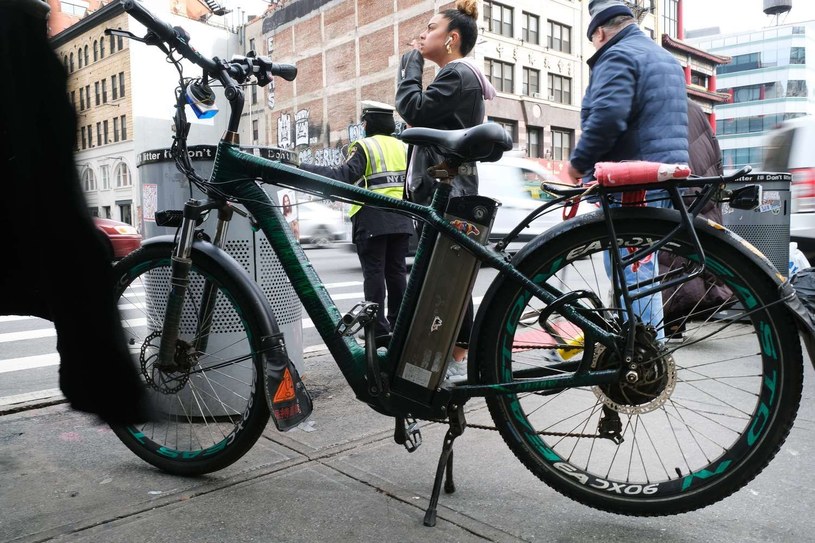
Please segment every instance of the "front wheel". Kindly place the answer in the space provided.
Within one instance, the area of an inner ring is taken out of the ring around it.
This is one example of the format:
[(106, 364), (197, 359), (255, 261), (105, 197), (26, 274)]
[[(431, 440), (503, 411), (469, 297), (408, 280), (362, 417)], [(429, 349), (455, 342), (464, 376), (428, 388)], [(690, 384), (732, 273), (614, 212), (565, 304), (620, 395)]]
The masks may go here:
[[(249, 308), (257, 307), (248, 298), (249, 294), (217, 263), (200, 251), (193, 251), (189, 287), (184, 303), (175, 358), (170, 368), (156, 363), (170, 287), (172, 243), (143, 247), (125, 258), (114, 267), (118, 305), (133, 362), (141, 376), (158, 420), (138, 426), (113, 427), (114, 431), (127, 447), (145, 461), (167, 472), (179, 475), (198, 475), (224, 468), (243, 456), (259, 438), (270, 416), (263, 390), (262, 363), (258, 342), (264, 334), (259, 318)], [(210, 292), (214, 310), (210, 319), (203, 317), (202, 302), (205, 292)], [(200, 325), (204, 319), (212, 323), (208, 327)]]
[[(637, 333), (632, 367), (598, 344), (587, 364), (594, 369), (620, 368), (619, 381), (605, 385), (487, 398), (489, 410), (505, 442), (530, 470), (556, 490), (584, 504), (616, 513), (645, 516), (681, 513), (709, 505), (733, 493), (755, 477), (779, 450), (795, 418), (802, 387), (802, 354), (796, 326), (780, 300), (775, 282), (754, 258), (737, 249), (728, 234), (697, 223), (706, 258), (706, 278), (684, 284), (671, 293), (642, 299), (635, 307), (646, 323)], [(490, 291), (475, 351), (482, 383), (509, 382), (533, 371), (553, 373), (574, 371), (583, 356), (583, 332), (557, 314), (541, 319), (543, 304), (506, 279)], [(521, 259), (520, 270), (540, 284), (548, 283), (562, 292), (591, 291), (597, 296), (581, 298), (583, 307), (604, 319), (610, 330), (624, 330), (627, 321), (610, 289), (605, 259), (609, 241), (603, 221), (584, 220), (573, 228), (568, 226)], [(622, 247), (641, 247), (662, 238), (675, 226), (677, 213), (665, 210), (615, 210), (617, 235)], [(699, 258), (686, 238), (678, 237), (664, 248), (686, 271), (698, 267)], [(652, 303), (668, 306), (678, 297), (692, 298), (670, 331)]]

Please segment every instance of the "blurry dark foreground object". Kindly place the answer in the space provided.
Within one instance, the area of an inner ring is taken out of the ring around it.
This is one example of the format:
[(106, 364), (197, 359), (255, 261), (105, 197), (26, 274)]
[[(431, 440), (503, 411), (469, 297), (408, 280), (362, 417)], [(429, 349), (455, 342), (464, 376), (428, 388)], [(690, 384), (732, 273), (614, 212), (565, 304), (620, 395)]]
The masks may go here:
[(0, 73), (4, 74), (4, 84), (0, 86), (0, 230), (3, 234), (4, 261), (0, 267), (0, 314), (36, 315), (53, 321), (57, 332), (57, 346), (60, 356), (60, 388), (73, 408), (98, 415), (105, 422), (116, 424), (136, 423), (149, 419), (145, 391), (129, 355), (113, 293), (111, 266), (99, 241), (80, 188), (73, 157), (76, 133), (75, 114), (66, 96), (66, 75), (62, 65), (49, 45), (46, 34), (47, 5), (39, 0), (0, 0)]

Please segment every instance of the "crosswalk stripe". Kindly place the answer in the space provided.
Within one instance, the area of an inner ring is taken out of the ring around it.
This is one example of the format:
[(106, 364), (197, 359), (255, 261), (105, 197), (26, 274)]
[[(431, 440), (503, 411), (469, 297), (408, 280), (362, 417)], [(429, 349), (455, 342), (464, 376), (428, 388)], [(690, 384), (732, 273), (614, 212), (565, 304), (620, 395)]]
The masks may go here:
[(0, 360), (0, 373), (6, 373), (16, 371), (32, 369), (57, 365), (59, 364), (60, 358), (58, 353), (48, 353), (48, 354)]

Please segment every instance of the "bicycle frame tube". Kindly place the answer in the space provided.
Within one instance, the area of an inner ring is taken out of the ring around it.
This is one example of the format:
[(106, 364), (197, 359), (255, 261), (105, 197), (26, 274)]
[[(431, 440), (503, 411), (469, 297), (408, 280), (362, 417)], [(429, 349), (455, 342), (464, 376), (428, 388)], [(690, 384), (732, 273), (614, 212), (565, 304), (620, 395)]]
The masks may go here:
[[(416, 217), (442, 234), (453, 239), (479, 259), (519, 283), (533, 295), (549, 305), (563, 294), (547, 285), (538, 285), (521, 273), (497, 254), (460, 232), (431, 207), (389, 197), (348, 184), (304, 171), (295, 167), (240, 151), (236, 145), (222, 141), (219, 146), (210, 182), (220, 190), (236, 197), (252, 214), (269, 241), (306, 310), (341, 370), (359, 398), (368, 398), (365, 388), (365, 356), (363, 348), (352, 338), (339, 336), (334, 332), (341, 316), (303, 251), (286, 226), (285, 220), (266, 194), (256, 183), (257, 179), (276, 185), (319, 193), (331, 198), (340, 198), (365, 204), (404, 212)], [(566, 305), (561, 312), (566, 318), (596, 338), (598, 342), (610, 348), (615, 349), (614, 336)], [(401, 345), (400, 336), (407, 332), (398, 320), (392, 344)], [(433, 241), (430, 236), (423, 236), (419, 249), (424, 252)], [(380, 353), (380, 363), (397, 362)], [(552, 387), (541, 378), (541, 389)]]

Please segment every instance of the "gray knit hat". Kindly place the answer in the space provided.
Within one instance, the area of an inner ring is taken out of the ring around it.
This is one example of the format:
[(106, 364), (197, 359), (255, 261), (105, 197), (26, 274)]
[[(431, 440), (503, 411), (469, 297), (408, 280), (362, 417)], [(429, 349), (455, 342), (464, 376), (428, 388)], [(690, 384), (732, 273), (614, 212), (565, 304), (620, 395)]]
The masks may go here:
[(615, 17), (623, 15), (634, 17), (634, 15), (630, 8), (623, 2), (618, 0), (592, 0), (589, 4), (589, 14), (591, 18), (586, 37), (590, 40), (596, 29)]

